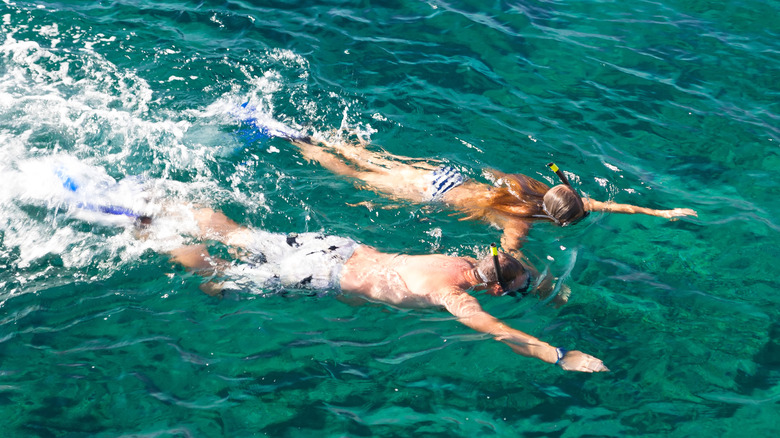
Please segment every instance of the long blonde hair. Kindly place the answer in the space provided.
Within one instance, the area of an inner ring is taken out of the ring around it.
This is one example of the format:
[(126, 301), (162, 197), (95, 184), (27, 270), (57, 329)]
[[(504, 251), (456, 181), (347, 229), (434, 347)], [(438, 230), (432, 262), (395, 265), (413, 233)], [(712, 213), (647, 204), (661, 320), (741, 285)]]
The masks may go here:
[(506, 216), (529, 219), (545, 215), (542, 205), (545, 194), (549, 191), (549, 187), (541, 182), (522, 174), (507, 174), (497, 171), (491, 172), (498, 177), (495, 187), (491, 187), (486, 195), (473, 200), (470, 204), (463, 207), (467, 216), (463, 219), (489, 219), (490, 213), (496, 213)]
[(497, 176), (496, 187), (491, 187), (487, 195), (473, 200), (469, 205), (464, 206), (465, 214), (464, 220), (469, 219), (491, 220), (491, 216), (497, 214), (519, 219), (545, 219), (550, 220), (561, 226), (577, 221), (587, 214), (583, 201), (571, 186), (561, 184), (551, 188), (544, 183), (522, 174), (507, 174), (497, 171), (491, 171)]

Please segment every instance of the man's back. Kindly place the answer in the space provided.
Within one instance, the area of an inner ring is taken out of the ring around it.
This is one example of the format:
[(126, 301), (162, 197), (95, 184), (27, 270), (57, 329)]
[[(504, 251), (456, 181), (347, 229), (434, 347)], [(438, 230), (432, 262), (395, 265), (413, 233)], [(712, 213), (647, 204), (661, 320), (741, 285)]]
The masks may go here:
[[(608, 370), (599, 359), (578, 351), (566, 351), (552, 346), (518, 330), (511, 328), (484, 311), (475, 298), (464, 291), (484, 281), (475, 277), (474, 268), (478, 262), (469, 258), (438, 255), (420, 255), (414, 256), (382, 253), (368, 246), (359, 245), (342, 266), (339, 284), (344, 292), (362, 296), (372, 300), (405, 307), (415, 306), (424, 307), (441, 305), (461, 322), (475, 330), (485, 333), (510, 346), (514, 352), (560, 365), (563, 369), (590, 372)], [(202, 210), (194, 213), (203, 237), (220, 240), (230, 245), (249, 248), (253, 233), (248, 229), (242, 228), (222, 214), (209, 210)], [(194, 269), (204, 270), (213, 269), (214, 260), (202, 244), (182, 248), (171, 253), (176, 261)], [(527, 274), (515, 278), (512, 285), (516, 286), (523, 279), (529, 279)], [(290, 245), (286, 238), (284, 245)]]
[(418, 255), (386, 254), (366, 246), (360, 246), (343, 268), (341, 280), (341, 287), (344, 292), (364, 296), (370, 299), (406, 307), (424, 307), (440, 304), (441, 293), (459, 287), (464, 283), (463, 274), (474, 266), (470, 259), (440, 255)]

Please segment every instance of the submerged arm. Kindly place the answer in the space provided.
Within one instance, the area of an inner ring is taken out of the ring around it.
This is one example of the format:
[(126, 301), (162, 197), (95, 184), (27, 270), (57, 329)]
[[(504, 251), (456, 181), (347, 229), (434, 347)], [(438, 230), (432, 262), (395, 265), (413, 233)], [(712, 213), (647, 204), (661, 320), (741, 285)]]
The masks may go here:
[(599, 211), (630, 214), (643, 214), (660, 217), (671, 218), (686, 216), (697, 216), (697, 211), (686, 208), (677, 208), (669, 210), (658, 210), (642, 207), (626, 204), (620, 204), (612, 202), (602, 202), (590, 199), (583, 199), (586, 209), (590, 211)]
[(526, 241), (526, 237), (530, 228), (530, 223), (520, 220), (513, 220), (507, 222), (503, 227), (503, 233), (501, 237), (501, 245), (505, 252), (519, 253), (521, 248)]
[(608, 371), (601, 360), (587, 354), (577, 351), (567, 351), (559, 359), (559, 349), (532, 336), (508, 326), (483, 310), (475, 298), (464, 291), (459, 289), (453, 289), (446, 292), (441, 299), (441, 304), (462, 323), (475, 330), (491, 335), (495, 339), (508, 345), (516, 353), (528, 357), (536, 358), (546, 362), (556, 364), (565, 370), (587, 372), (595, 372)]

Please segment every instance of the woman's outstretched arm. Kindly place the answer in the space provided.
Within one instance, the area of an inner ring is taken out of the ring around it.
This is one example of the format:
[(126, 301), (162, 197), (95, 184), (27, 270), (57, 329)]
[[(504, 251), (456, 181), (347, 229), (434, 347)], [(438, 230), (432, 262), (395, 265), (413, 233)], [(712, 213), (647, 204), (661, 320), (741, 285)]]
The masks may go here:
[(583, 199), (586, 209), (590, 211), (600, 211), (616, 213), (635, 214), (642, 214), (667, 218), (674, 218), (688, 216), (698, 216), (696, 211), (688, 208), (677, 208), (669, 210), (658, 210), (642, 207), (626, 204), (620, 204), (612, 202), (602, 202), (590, 199)]

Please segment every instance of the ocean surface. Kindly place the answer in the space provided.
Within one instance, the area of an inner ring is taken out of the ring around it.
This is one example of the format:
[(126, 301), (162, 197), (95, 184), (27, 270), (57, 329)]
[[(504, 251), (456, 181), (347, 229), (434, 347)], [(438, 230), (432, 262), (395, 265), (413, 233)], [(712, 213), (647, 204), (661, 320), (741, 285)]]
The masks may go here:
[[(780, 206), (780, 3), (776, 1), (381, 1), (3, 1), (0, 5), (0, 259), (0, 412), (3, 437), (480, 437), (627, 437), (771, 437), (780, 429)], [(562, 278), (573, 290), (569, 303), (559, 309), (532, 298), (476, 296), (485, 309), (508, 324), (558, 346), (585, 351), (604, 360), (611, 372), (591, 375), (570, 372), (520, 355), (435, 309), (411, 310), (291, 291), (281, 294), (239, 292), (220, 299), (199, 292), (202, 278), (173, 264), (165, 252), (188, 241), (178, 220), (162, 220), (153, 238), (141, 238), (124, 215), (104, 215), (90, 207), (110, 190), (127, 205), (150, 201), (158, 215), (181, 204), (219, 209), (243, 225), (279, 232), (319, 231), (350, 237), (386, 251), (479, 256), (501, 232), (442, 208), (389, 200), (307, 161), (282, 139), (262, 139), (235, 116), (244, 102), (257, 116), (318, 134), (367, 142), (372, 150), (444, 162), (483, 182), (485, 168), (526, 174), (551, 184), (556, 180), (545, 164), (555, 160), (580, 192), (595, 199), (659, 208), (692, 207), (699, 215), (675, 221), (651, 216), (595, 213), (573, 227), (535, 224), (524, 249), (536, 262)], [(89, 194), (76, 202), (65, 180), (81, 186)], [(133, 181), (154, 186), (139, 193)]]

